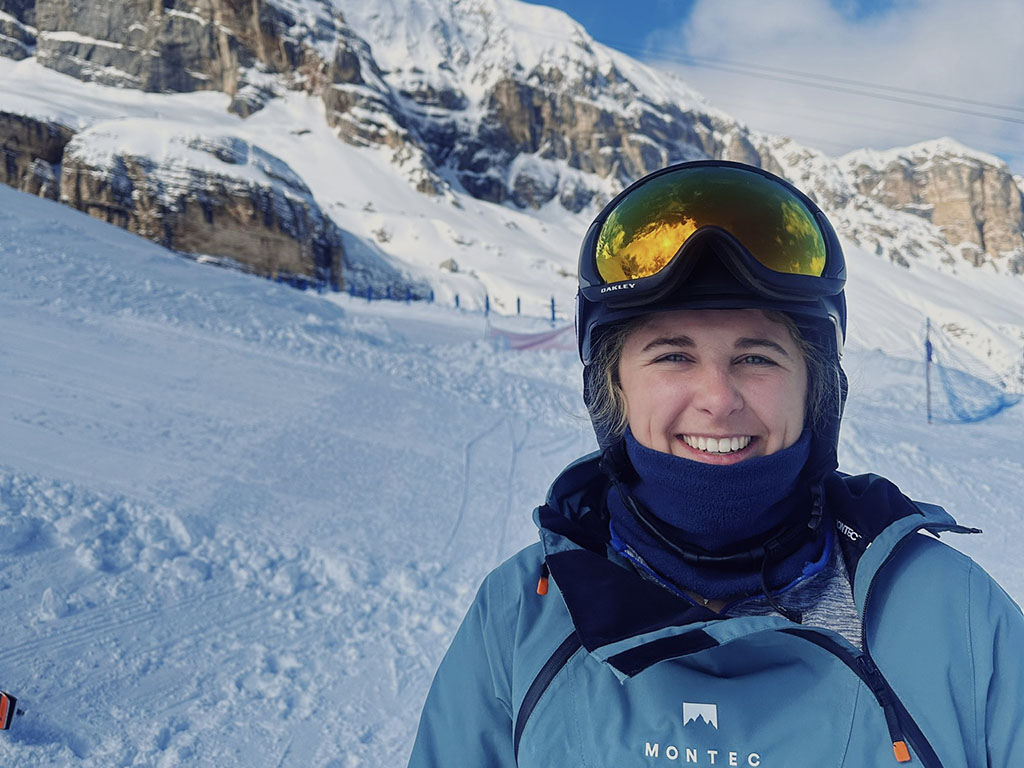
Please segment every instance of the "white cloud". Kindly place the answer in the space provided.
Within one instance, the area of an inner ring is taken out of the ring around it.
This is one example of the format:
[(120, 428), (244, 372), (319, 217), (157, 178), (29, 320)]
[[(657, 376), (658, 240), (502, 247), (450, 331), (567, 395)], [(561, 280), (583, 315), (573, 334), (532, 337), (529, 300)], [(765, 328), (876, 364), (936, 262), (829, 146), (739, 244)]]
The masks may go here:
[[(1024, 4), (1017, 0), (898, 0), (884, 11), (857, 18), (830, 0), (696, 0), (690, 20), (676, 29), (657, 31), (646, 42), (651, 60), (662, 56), (713, 103), (759, 130), (786, 134), (834, 155), (858, 147), (887, 148), (950, 135), (965, 144), (1006, 158), (1016, 173), (1024, 173), (1024, 78), (1020, 77)], [(810, 87), (792, 82), (804, 79), (772, 68), (879, 84), (1017, 107), (1017, 112), (955, 101), (941, 101), (948, 111), (924, 108), (912, 102), (936, 102), (922, 95), (880, 90), (890, 101), (853, 93), (874, 90), (851, 83), (833, 83), (828, 87)], [(725, 62), (750, 64), (762, 77), (738, 73)], [(1021, 122), (995, 120), (963, 112), (999, 114)], [(699, 57), (704, 66), (694, 66), (681, 60), (684, 55)]]

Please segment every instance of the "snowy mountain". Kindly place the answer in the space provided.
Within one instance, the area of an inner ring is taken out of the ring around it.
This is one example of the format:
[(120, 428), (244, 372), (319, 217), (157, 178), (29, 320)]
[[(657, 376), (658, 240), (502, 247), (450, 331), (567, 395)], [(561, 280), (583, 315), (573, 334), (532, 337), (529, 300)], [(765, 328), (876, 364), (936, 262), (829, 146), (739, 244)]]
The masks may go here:
[[(655, 168), (684, 159), (712, 157), (753, 162), (786, 176), (816, 196), (849, 239), (897, 263), (936, 262), (951, 270), (971, 264), (1006, 273), (1024, 271), (1024, 216), (1020, 188), (1003, 163), (947, 141), (883, 154), (856, 153), (838, 160), (784, 138), (760, 134), (715, 108), (681, 81), (599, 44), (562, 12), (513, 0), (266, 0), (241, 6), (217, 0), (198, 6), (182, 2), (72, 3), (68, 0), (0, 0), (0, 90), (0, 136), (8, 157), (2, 181), (67, 203), (176, 249), (231, 263), (268, 275), (320, 277), (363, 291), (370, 285), (482, 302), (485, 293), (507, 311), (519, 296), (540, 307), (554, 294), (563, 307), (572, 299), (572, 253), (588, 218), (621, 186)], [(246, 163), (189, 165), (180, 152), (176, 169), (163, 162), (168, 146), (202, 142), (208, 133), (215, 141), (240, 141), (298, 177), (309, 192), (291, 196), (272, 182), (251, 182)], [(73, 146), (80, 155), (91, 134), (121, 147), (105, 166), (82, 168), (65, 154), (72, 135), (84, 133)], [(123, 118), (164, 120), (165, 143), (139, 141), (139, 125)], [(215, 238), (214, 219), (257, 235)], [(549, 236), (542, 223), (566, 230), (568, 237)]]

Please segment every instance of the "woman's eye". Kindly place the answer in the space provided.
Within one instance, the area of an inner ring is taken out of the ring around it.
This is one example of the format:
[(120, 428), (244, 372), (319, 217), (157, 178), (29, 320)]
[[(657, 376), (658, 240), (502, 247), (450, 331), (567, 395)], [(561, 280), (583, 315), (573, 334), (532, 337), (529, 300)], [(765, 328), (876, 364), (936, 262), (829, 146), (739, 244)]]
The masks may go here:
[(777, 364), (774, 361), (766, 357), (759, 355), (746, 355), (740, 359), (739, 363), (762, 366), (773, 366)]
[(657, 362), (686, 362), (690, 359), (685, 354), (679, 353), (668, 353), (670, 354), (663, 355), (657, 358)]

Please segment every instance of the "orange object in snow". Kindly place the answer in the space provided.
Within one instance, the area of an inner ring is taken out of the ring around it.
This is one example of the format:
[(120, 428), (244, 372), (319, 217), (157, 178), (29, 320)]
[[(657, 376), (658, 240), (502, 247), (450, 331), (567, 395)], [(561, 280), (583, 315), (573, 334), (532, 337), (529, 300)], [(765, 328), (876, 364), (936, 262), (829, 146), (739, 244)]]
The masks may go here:
[(13, 696), (0, 690), (0, 730), (5, 730), (9, 729), (13, 717), (18, 710), (16, 708), (17, 699)]

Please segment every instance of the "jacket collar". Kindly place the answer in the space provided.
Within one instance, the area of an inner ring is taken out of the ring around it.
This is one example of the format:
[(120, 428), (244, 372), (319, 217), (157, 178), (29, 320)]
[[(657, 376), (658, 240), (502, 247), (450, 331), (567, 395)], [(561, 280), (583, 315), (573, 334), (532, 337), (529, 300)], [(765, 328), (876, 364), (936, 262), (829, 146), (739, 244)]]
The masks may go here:
[[(598, 467), (599, 453), (586, 456), (569, 465), (552, 484), (546, 503), (535, 510), (548, 569), (561, 594), (584, 648), (610, 664), (620, 676), (632, 675), (658, 661), (704, 650), (742, 635), (790, 623), (781, 617), (750, 617), (730, 620), (705, 608), (691, 604), (625, 566), (609, 547), (608, 520), (604, 502), (608, 481)], [(890, 481), (875, 475), (845, 476), (835, 472), (825, 480), (825, 494), (828, 518), (835, 521), (845, 562), (853, 580), (856, 604), (862, 615), (871, 580), (907, 536), (918, 530), (966, 532), (940, 507), (910, 501)]]
[(981, 533), (978, 529), (959, 526), (948, 512), (940, 506), (908, 499), (891, 481), (874, 474), (851, 476), (835, 473), (825, 483), (827, 510), (835, 522), (847, 569), (854, 586), (854, 597), (859, 612), (863, 615), (867, 595), (875, 576), (909, 535), (922, 530), (937, 534), (942, 532)]

